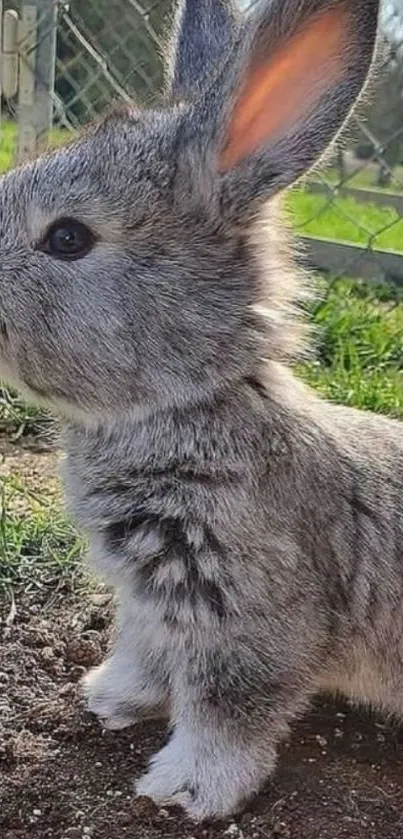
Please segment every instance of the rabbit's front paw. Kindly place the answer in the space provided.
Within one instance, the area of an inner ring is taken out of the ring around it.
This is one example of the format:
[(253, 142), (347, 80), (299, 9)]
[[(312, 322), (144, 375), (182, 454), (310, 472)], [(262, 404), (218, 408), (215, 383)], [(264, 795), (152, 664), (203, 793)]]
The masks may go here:
[(238, 811), (252, 794), (257, 792), (270, 768), (268, 765), (264, 774), (249, 755), (244, 755), (241, 750), (236, 752), (219, 745), (215, 747), (207, 742), (191, 749), (191, 740), (174, 735), (172, 739), (152, 760), (149, 772), (140, 779), (136, 786), (136, 795), (149, 797), (159, 806), (181, 806), (189, 817), (196, 821), (212, 818), (223, 818), (231, 815)]
[(99, 666), (92, 669), (84, 678), (82, 684), (87, 703), (88, 710), (99, 718), (103, 727), (112, 730), (119, 730), (135, 724), (138, 720), (146, 718), (164, 717), (166, 712), (166, 697), (153, 687), (145, 688), (139, 681), (136, 672), (111, 657)]

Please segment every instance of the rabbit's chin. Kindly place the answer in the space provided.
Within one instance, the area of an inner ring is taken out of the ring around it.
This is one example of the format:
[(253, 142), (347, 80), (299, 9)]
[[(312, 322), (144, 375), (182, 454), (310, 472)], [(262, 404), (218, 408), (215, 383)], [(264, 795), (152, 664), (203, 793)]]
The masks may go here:
[(159, 414), (169, 413), (173, 410), (185, 410), (190, 406), (209, 404), (214, 401), (218, 392), (223, 392), (228, 386), (227, 382), (220, 382), (216, 387), (213, 381), (210, 386), (197, 388), (193, 386), (178, 388), (169, 395), (162, 390), (157, 399), (144, 402), (133, 403), (116, 400), (114, 405), (102, 403), (91, 405), (81, 405), (59, 396), (40, 394), (33, 389), (18, 382), (16, 386), (21, 390), (25, 391), (30, 400), (45, 406), (68, 422), (84, 426), (90, 430), (105, 429), (115, 429), (135, 426), (139, 423), (144, 422)]
[(118, 413), (112, 410), (108, 407), (86, 408), (71, 404), (66, 400), (57, 398), (48, 400), (48, 406), (56, 413), (64, 418), (67, 422), (71, 422), (79, 425), (83, 425), (91, 431), (95, 431), (100, 428), (105, 429), (111, 429), (127, 425), (135, 425), (140, 422), (145, 420), (161, 408), (157, 405), (155, 409), (144, 405), (133, 405), (125, 409), (121, 408)]
[(126, 410), (119, 410), (119, 415), (110, 408), (101, 405), (92, 407), (74, 403), (58, 395), (54, 395), (44, 389), (40, 385), (36, 386), (32, 381), (28, 382), (21, 378), (12, 366), (2, 358), (0, 353), (0, 385), (19, 392), (27, 402), (49, 410), (66, 421), (85, 426), (92, 430), (101, 427), (112, 427), (123, 422), (135, 423), (145, 419), (155, 411), (151, 407), (140, 405), (129, 406)]

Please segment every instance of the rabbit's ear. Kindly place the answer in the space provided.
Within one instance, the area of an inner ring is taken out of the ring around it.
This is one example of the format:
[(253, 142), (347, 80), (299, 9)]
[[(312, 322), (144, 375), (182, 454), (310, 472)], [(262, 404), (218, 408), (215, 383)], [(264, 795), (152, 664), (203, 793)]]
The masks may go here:
[(187, 98), (201, 90), (223, 57), (237, 30), (237, 14), (231, 0), (179, 0), (174, 25), (167, 70), (167, 93), (174, 98)]
[(372, 61), (377, 30), (378, 0), (271, 0), (258, 20), (253, 22), (248, 43), (244, 47), (237, 69), (230, 69), (227, 84), (222, 74), (224, 93), (221, 136), (219, 140), (219, 167), (232, 184), (231, 193), (234, 199), (239, 188), (243, 202), (267, 197), (296, 180), (317, 160), (341, 128), (364, 84)]

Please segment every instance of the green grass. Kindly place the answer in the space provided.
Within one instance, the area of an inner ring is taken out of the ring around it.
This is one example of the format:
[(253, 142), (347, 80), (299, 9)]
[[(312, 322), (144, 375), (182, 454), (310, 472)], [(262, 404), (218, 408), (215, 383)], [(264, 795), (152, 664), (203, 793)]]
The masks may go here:
[(17, 136), (16, 126), (11, 122), (6, 122), (2, 121), (0, 125), (0, 172), (4, 172), (12, 166), (13, 162)]
[(49, 428), (50, 422), (50, 418), (44, 410), (28, 404), (19, 396), (9, 391), (6, 387), (2, 387), (0, 381), (0, 434), (6, 432), (12, 437), (14, 441), (22, 436), (42, 434)]
[(299, 188), (290, 192), (286, 200), (286, 208), (297, 231), (303, 235), (338, 240), (367, 246), (371, 245), (372, 249), (390, 250), (403, 252), (403, 220), (394, 208), (383, 207), (365, 202), (359, 202), (352, 198), (340, 197), (334, 198), (313, 194), (303, 188)]
[[(17, 144), (17, 129), (16, 124), (11, 121), (2, 121), (0, 125), (0, 173), (12, 168), (15, 162), (15, 155)], [(65, 130), (53, 129), (49, 136), (48, 145), (49, 148), (56, 147), (69, 139), (71, 135)]]
[(14, 477), (1, 479), (0, 488), (0, 599), (23, 588), (25, 594), (39, 590), (45, 593), (49, 590), (61, 589), (71, 591), (83, 576), (79, 564), (83, 549), (83, 541), (63, 514), (57, 501), (31, 492)]
[(339, 403), (403, 418), (403, 299), (395, 288), (384, 286), (378, 288), (352, 280), (341, 279), (334, 282), (322, 302), (314, 306), (311, 313), (317, 332), (317, 351), (314, 360), (298, 366), (298, 371), (303, 378), (326, 398)]

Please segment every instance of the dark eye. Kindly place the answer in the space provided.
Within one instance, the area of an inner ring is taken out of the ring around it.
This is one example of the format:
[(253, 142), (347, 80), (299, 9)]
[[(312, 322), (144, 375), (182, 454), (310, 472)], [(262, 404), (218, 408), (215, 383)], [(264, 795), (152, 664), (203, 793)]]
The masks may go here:
[(66, 218), (58, 221), (51, 226), (47, 232), (46, 236), (39, 245), (39, 249), (56, 258), (63, 260), (73, 260), (82, 258), (89, 253), (95, 242), (95, 237), (91, 230), (82, 223), (73, 219)]

